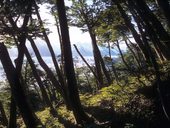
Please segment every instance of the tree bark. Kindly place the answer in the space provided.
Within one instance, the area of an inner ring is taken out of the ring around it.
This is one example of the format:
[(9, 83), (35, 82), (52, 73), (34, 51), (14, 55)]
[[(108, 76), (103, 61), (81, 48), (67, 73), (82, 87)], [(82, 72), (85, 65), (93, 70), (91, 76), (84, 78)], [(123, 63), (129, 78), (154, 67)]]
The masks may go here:
[(99, 85), (101, 85), (100, 89), (102, 87), (104, 83), (102, 74), (101, 65), (99, 59), (100, 61), (98, 54), (97, 55), (98, 51), (97, 48), (98, 50), (98, 48), (96, 44), (96, 40), (94, 35), (93, 34), (90, 30), (90, 27), (89, 29), (89, 33), (92, 41), (93, 53), (95, 65), (96, 70), (96, 74), (99, 81)]
[(170, 14), (169, 16), (170, 9), (170, 5), (168, 0), (163, 0), (165, 1), (161, 0), (156, 0), (157, 3), (160, 8), (163, 12), (163, 13), (165, 16), (166, 17), (169, 28), (170, 28)]
[(49, 99), (48, 95), (45, 89), (41, 79), (37, 72), (35, 65), (32, 59), (30, 54), (29, 53), (27, 48), (25, 46), (25, 54), (28, 61), (30, 65), (34, 76), (40, 88), (43, 99), (45, 101), (46, 105), (50, 107), (50, 111), (51, 113), (54, 117), (57, 116), (57, 112), (54, 108), (52, 104)]
[(8, 128), (17, 128), (17, 125), (16, 120), (17, 122), (16, 115), (17, 117), (16, 113), (17, 115), (16, 110), (17, 109), (15, 101), (12, 95), (11, 97), (10, 110), (10, 115), (9, 119)]
[[(169, 60), (170, 54), (170, 53), (167, 48), (167, 47), (164, 46), (160, 41), (157, 36), (156, 32), (155, 32), (153, 27), (152, 26), (149, 22), (147, 18), (146, 19), (145, 14), (143, 14), (141, 10), (138, 9), (140, 8), (135, 7), (134, 3), (131, 1), (129, 1), (129, 9), (130, 9), (133, 16), (137, 24), (139, 30), (141, 34), (142, 38), (147, 38), (143, 36), (145, 35), (146, 37), (146, 34), (145, 34), (144, 35), (143, 29), (145, 29), (145, 32), (149, 37), (153, 44), (158, 57), (159, 57), (161, 61), (164, 61), (165, 57), (168, 61)], [(138, 16), (139, 14), (140, 16), (140, 17)], [(135, 9), (132, 9), (133, 8)], [(144, 42), (144, 39), (143, 40)], [(145, 44), (146, 46), (146, 43)]]
[[(112, 70), (115, 76), (115, 78), (118, 84), (119, 81), (119, 78), (116, 70), (113, 62), (111, 59), (112, 68)], [(108, 43), (109, 54), (110, 60), (111, 58), (112, 59), (111, 48), (109, 40), (107, 43)]]
[(44, 37), (49, 50), (54, 64), (55, 69), (57, 73), (58, 78), (60, 83), (63, 88), (66, 88), (66, 82), (65, 84), (64, 79), (62, 75), (62, 74), (58, 65), (58, 62), (57, 62), (55, 54), (50, 42), (50, 41), (45, 30), (41, 17), (38, 10), (38, 6), (36, 4), (34, 0), (35, 5), (33, 6), (35, 6), (35, 10), (39, 21), (40, 25), (42, 28), (42, 32)]
[(78, 90), (77, 83), (75, 75), (74, 67), (73, 63), (71, 47), (69, 35), (68, 26), (67, 22), (66, 13), (65, 9), (64, 0), (56, 0), (56, 4), (58, 12), (59, 17), (59, 21), (61, 30), (61, 34), (63, 47), (64, 63), (65, 61), (64, 65), (66, 76), (68, 84), (69, 95), (71, 102), (72, 107), (74, 115), (76, 119), (77, 123), (83, 124), (83, 122), (88, 123), (92, 122), (91, 121), (91, 120), (84, 111), (81, 104), (79, 95)]
[(142, 68), (139, 60), (135, 53), (128, 43), (127, 40), (128, 39), (125, 39), (125, 43), (128, 48), (131, 52), (133, 56), (136, 61), (137, 64), (140, 69)]
[[(152, 24), (151, 25), (149, 21), (143, 12), (137, 7), (136, 6), (135, 4), (134, 6), (134, 2), (130, 1), (129, 2), (129, 9), (130, 9), (133, 16), (138, 26), (140, 32), (144, 27), (145, 30), (145, 31), (153, 43), (154, 46), (157, 54), (161, 61), (165, 61), (164, 60), (165, 57), (168, 61), (170, 57), (170, 53), (167, 46), (164, 45), (159, 39), (156, 32), (153, 27)], [(143, 27), (143, 28), (141, 28), (141, 24)]]
[(133, 25), (129, 19), (129, 18), (121, 6), (117, 1), (111, 0), (114, 2), (115, 2), (116, 5), (121, 15), (124, 20), (126, 25), (130, 30), (131, 31), (134, 38), (139, 47), (142, 52), (145, 59), (145, 60), (149, 61), (149, 55), (141, 39), (140, 38), (139, 34), (138, 34)]
[(8, 120), (6, 116), (4, 108), (2, 102), (0, 100), (0, 111), (2, 119), (2, 124), (5, 126), (9, 125), (8, 124)]
[[(74, 46), (78, 54), (79, 54), (81, 58), (85, 63), (90, 70), (93, 74), (95, 78), (98, 83), (96, 84), (101, 84), (100, 83), (97, 76), (96, 74), (88, 63), (82, 55), (75, 44), (74, 45)], [(98, 85), (100, 86), (102, 85)]]
[(34, 40), (30, 37), (28, 37), (28, 41), (29, 40), (34, 51), (38, 61), (41, 66), (46, 72), (49, 78), (53, 84), (56, 88), (57, 90), (63, 97), (67, 106), (71, 106), (69, 104), (69, 98), (67, 92), (63, 86), (62, 88), (62, 86), (57, 80), (53, 73), (46, 63), (44, 61), (41, 56), (37, 47), (35, 44)]
[(121, 57), (124, 64), (131, 73), (131, 66), (130, 68), (127, 62), (126, 64), (126, 61), (124, 57), (120, 47), (119, 44), (118, 40), (116, 41), (116, 45), (120, 54)]
[(147, 5), (145, 1), (143, 0), (139, 0), (141, 1), (134, 1), (134, 4), (135, 2), (137, 7), (135, 7), (139, 9), (143, 12), (140, 14), (143, 14), (143, 18), (145, 17), (148, 21), (149, 22), (150, 22), (152, 26), (155, 30), (155, 31), (159, 37), (162, 42), (169, 48), (170, 48), (170, 37), (169, 35), (164, 28), (160, 22), (152, 12), (148, 6)]
[(7, 50), (4, 44), (1, 43), (0, 46), (0, 59), (1, 61), (5, 72), (8, 80), (10, 84), (11, 90), (17, 105), (20, 111), (22, 116), (25, 123), (28, 128), (36, 128), (42, 122), (40, 122), (31, 108), (29, 104), (26, 96), (23, 89), (21, 84), (16, 70), (13, 65)]
[[(103, 84), (102, 75), (102, 70), (104, 74), (106, 79), (107, 79), (108, 84), (111, 84), (112, 82), (108, 72), (106, 68), (102, 57), (99, 49), (97, 45), (97, 43), (95, 33), (94, 34), (90, 27), (89, 26), (88, 30), (89, 29), (90, 36), (92, 41), (93, 49), (95, 63), (96, 69), (96, 71), (98, 75), (99, 79), (101, 79), (102, 81), (101, 81)], [(100, 75), (102, 76), (99, 76)]]

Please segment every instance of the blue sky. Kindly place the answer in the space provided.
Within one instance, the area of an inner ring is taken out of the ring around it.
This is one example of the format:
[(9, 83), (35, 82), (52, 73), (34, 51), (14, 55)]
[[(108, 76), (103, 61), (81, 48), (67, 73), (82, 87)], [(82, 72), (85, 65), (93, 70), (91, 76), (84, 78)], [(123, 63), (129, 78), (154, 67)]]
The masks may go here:
[[(92, 56), (92, 49), (91, 40), (88, 32), (84, 33), (78, 28), (76, 27), (69, 27), (69, 32), (70, 36), (71, 44), (76, 44), (77, 46), (85, 56)], [(50, 40), (56, 54), (56, 55), (60, 54), (60, 47), (59, 40), (57, 32), (57, 27), (56, 29), (54, 18), (49, 12), (51, 12), (46, 8), (47, 4), (40, 6), (40, 14), (43, 20), (45, 20), (47, 24), (45, 27), (48, 28), (51, 32), (48, 36)], [(43, 56), (48, 56), (50, 55), (45, 42), (39, 39), (36, 39), (36, 42), (38, 47), (40, 51)], [(16, 49), (12, 49), (8, 51), (10, 51), (10, 55), (15, 56), (17, 56), (17, 51)], [(105, 49), (103, 49), (102, 52), (105, 56), (107, 54), (107, 50)], [(29, 43), (27, 43), (27, 45), (31, 52), (32, 52), (31, 48)], [(66, 0), (66, 5), (71, 5), (69, 4), (71, 3)], [(73, 48), (73, 53), (77, 53), (74, 50)], [(123, 44), (121, 47), (124, 48)]]
[[(78, 28), (76, 27), (69, 27), (69, 31), (70, 35), (71, 44), (76, 44), (79, 49), (84, 56), (92, 56), (92, 49), (91, 40), (88, 32), (84, 33)], [(40, 13), (43, 20), (47, 20), (45, 21), (49, 24), (48, 25), (44, 27), (46, 27), (50, 29), (51, 33), (49, 34), (49, 38), (53, 47), (54, 50), (57, 56), (58, 55), (60, 54), (60, 47), (59, 40), (56, 27), (55, 24), (54, 18), (49, 14), (49, 10), (47, 9), (45, 5), (44, 5), (40, 7)], [(50, 56), (48, 49), (45, 42), (39, 39), (37, 39), (36, 42), (42, 56), (46, 57)], [(17, 57), (17, 50), (14, 48), (10, 49), (9, 50), (10, 54), (13, 59)], [(103, 56), (108, 54), (108, 50), (106, 49), (101, 49), (101, 52)], [(73, 54), (74, 56), (78, 56), (76, 53), (76, 52), (73, 47)], [(30, 50), (31, 53), (32, 51), (29, 43), (27, 43), (27, 45)], [(121, 47), (123, 49), (125, 49), (126, 48), (124, 44), (122, 44)], [(1, 75), (2, 70), (3, 71), (0, 63), (0, 73)], [(68, 2), (66, 2), (66, 5), (70, 5), (70, 3)], [(113, 55), (117, 52), (113, 51)]]

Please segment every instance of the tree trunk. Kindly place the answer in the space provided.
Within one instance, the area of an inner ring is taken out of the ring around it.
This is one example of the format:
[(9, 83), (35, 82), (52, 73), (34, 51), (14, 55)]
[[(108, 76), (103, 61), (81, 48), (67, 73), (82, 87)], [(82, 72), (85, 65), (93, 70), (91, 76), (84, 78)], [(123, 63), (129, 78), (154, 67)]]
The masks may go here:
[[(90, 70), (93, 74), (98, 84), (100, 84), (99, 80), (98, 79), (97, 75), (96, 74), (88, 63), (82, 55), (75, 44), (74, 45), (74, 46), (78, 54), (79, 54), (81, 58), (85, 63)], [(100, 86), (102, 85), (98, 85)]]
[(95, 37), (92, 33), (92, 32), (89, 31), (91, 37), (93, 50), (94, 59), (95, 65), (96, 74), (99, 81), (99, 85), (101, 85), (100, 89), (102, 87), (104, 83), (102, 74), (101, 65), (99, 59), (99, 57), (97, 53), (98, 53), (98, 49), (97, 51), (98, 47), (96, 47), (97, 45), (96, 46), (96, 41)]
[(130, 68), (128, 64), (127, 64), (122, 52), (120, 47), (119, 44), (118, 40), (115, 42), (117, 42), (116, 45), (120, 54), (121, 57), (124, 64), (127, 68), (129, 71), (130, 73), (131, 71), (131, 66)]
[(68, 108), (70, 107), (69, 102), (69, 98), (67, 92), (64, 87), (62, 87), (60, 83), (59, 83), (51, 70), (48, 66), (44, 61), (41, 56), (36, 45), (35, 44), (34, 40), (32, 38), (28, 37), (28, 41), (29, 40), (34, 51), (38, 61), (41, 66), (46, 72), (50, 80), (56, 88), (57, 90), (63, 97), (67, 106), (69, 106)]
[(169, 16), (170, 9), (170, 5), (168, 0), (156, 0), (157, 3), (163, 12), (163, 13), (165, 16), (166, 17), (169, 28), (170, 28), (170, 14)]
[(62, 75), (62, 74), (58, 65), (58, 62), (57, 62), (55, 54), (50, 42), (50, 41), (45, 30), (41, 17), (38, 10), (38, 7), (35, 2), (35, 9), (39, 22), (41, 27), (43, 28), (42, 31), (44, 37), (49, 50), (54, 64), (55, 69), (57, 73), (58, 78), (60, 83), (63, 88), (66, 88), (66, 82), (65, 84), (64, 79)]
[(133, 56), (136, 61), (137, 64), (140, 70), (142, 68), (139, 60), (138, 59), (138, 58), (135, 53), (129, 45), (126, 39), (125, 38), (125, 43), (128, 48), (131, 52)]
[(16, 113), (17, 115), (16, 110), (17, 109), (15, 101), (12, 95), (11, 97), (10, 110), (10, 115), (9, 119), (8, 128), (17, 128), (17, 127), (16, 120), (17, 122), (16, 115), (17, 117)]
[(6, 116), (4, 108), (2, 102), (0, 100), (0, 112), (2, 120), (2, 124), (5, 126), (9, 125), (8, 124), (8, 120)]
[(109, 54), (110, 60), (111, 58), (112, 70), (115, 76), (115, 78), (118, 84), (119, 80), (119, 78), (116, 70), (113, 62), (112, 59), (111, 48), (109, 40), (107, 43), (108, 43)]
[(106, 68), (102, 57), (99, 49), (97, 45), (96, 36), (94, 32), (92, 31), (90, 27), (88, 27), (90, 36), (92, 41), (93, 49), (94, 59), (95, 61), (96, 71), (101, 82), (103, 83), (102, 72), (102, 70), (107, 80), (108, 84), (111, 84), (112, 82), (108, 72)]
[(52, 104), (49, 99), (48, 95), (45, 89), (41, 79), (37, 72), (35, 65), (32, 59), (30, 54), (29, 53), (27, 48), (25, 48), (25, 54), (28, 61), (30, 65), (34, 76), (40, 88), (43, 99), (45, 101), (46, 105), (50, 107), (50, 111), (51, 113), (54, 117), (57, 116), (57, 112), (54, 108)]
[[(63, 46), (62, 41), (60, 28), (58, 19), (56, 15), (54, 15), (55, 20), (57, 29), (57, 31), (59, 39), (61, 51), (61, 66), (63, 70), (64, 68), (64, 61), (63, 50)], [(52, 8), (52, 13), (54, 13), (53, 9)]]
[(92, 122), (91, 121), (91, 120), (84, 111), (81, 105), (80, 99), (78, 91), (77, 85), (74, 68), (73, 63), (71, 48), (70, 40), (69, 35), (68, 26), (67, 22), (66, 13), (65, 9), (64, 0), (56, 0), (56, 4), (58, 12), (59, 17), (59, 21), (61, 30), (61, 34), (63, 47), (64, 63), (65, 62), (64, 66), (67, 80), (68, 84), (69, 95), (71, 102), (72, 107), (74, 115), (76, 119), (77, 123), (83, 124), (83, 122), (88, 123)]
[[(144, 28), (146, 32), (150, 38), (153, 43), (157, 54), (161, 61), (165, 61), (164, 60), (165, 57), (168, 61), (170, 58), (170, 53), (167, 47), (163, 45), (163, 44), (159, 39), (157, 36), (157, 34), (152, 25), (149, 21), (145, 15), (146, 14), (143, 14), (142, 10), (141, 10), (133, 4), (135, 3), (131, 1), (129, 1), (129, 3), (130, 7), (129, 7), (134, 18), (138, 26), (139, 30), (139, 31), (143, 31)], [(142, 28), (141, 25), (143, 25), (143, 27), (143, 28)], [(136, 14), (135, 12), (136, 10)], [(132, 9), (133, 8), (135, 9)]]
[(164, 28), (160, 22), (152, 12), (148, 6), (147, 5), (145, 1), (143, 0), (139, 0), (141, 1), (134, 1), (134, 4), (135, 2), (137, 6), (136, 8), (140, 9), (142, 11), (141, 15), (142, 13), (144, 18), (145, 17), (148, 21), (149, 22), (150, 22), (152, 26), (155, 30), (155, 31), (158, 35), (161, 41), (169, 48), (170, 48), (170, 37), (169, 35)]
[[(139, 47), (142, 52), (145, 59), (145, 60), (149, 61), (149, 55), (141, 39), (140, 38), (139, 34), (138, 34), (133, 25), (129, 19), (129, 18), (121, 6), (116, 0), (115, 3), (116, 4), (119, 11), (121, 15), (124, 20), (126, 25), (130, 30), (131, 31), (134, 38)], [(112, 0), (113, 2), (115, 1), (113, 0)]]
[(12, 94), (14, 97), (16, 103), (22, 116), (25, 123), (28, 128), (36, 128), (42, 122), (40, 122), (31, 108), (29, 104), (26, 96), (22, 87), (17, 73), (16, 70), (13, 65), (7, 50), (4, 44), (1, 43), (0, 46), (0, 59), (1, 61), (5, 72), (11, 88)]

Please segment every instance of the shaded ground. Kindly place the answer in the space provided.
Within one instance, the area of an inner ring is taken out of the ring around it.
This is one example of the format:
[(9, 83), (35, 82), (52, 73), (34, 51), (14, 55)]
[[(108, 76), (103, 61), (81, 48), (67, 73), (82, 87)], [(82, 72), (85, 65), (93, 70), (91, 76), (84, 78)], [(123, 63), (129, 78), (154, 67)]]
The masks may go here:
[[(169, 128), (170, 124), (167, 120), (162, 110), (162, 106), (156, 88), (156, 81), (153, 85), (143, 86), (136, 86), (133, 81), (129, 86), (121, 87), (115, 85), (107, 87), (102, 89), (95, 95), (85, 94), (87, 95), (81, 95), (81, 100), (83, 105), (86, 112), (95, 119), (95, 124), (88, 125), (83, 128)], [(37, 112), (38, 117), (40, 118), (45, 127), (50, 128), (81, 128), (75, 124), (75, 120), (72, 112), (67, 110), (65, 106), (63, 104), (56, 109), (58, 113), (57, 118), (52, 117), (49, 112), (49, 107), (41, 111)], [(161, 88), (160, 88), (164, 101), (167, 112), (170, 114), (170, 80), (164, 80), (161, 84)], [(22, 120), (18, 120), (20, 126), (18, 127), (24, 128)]]

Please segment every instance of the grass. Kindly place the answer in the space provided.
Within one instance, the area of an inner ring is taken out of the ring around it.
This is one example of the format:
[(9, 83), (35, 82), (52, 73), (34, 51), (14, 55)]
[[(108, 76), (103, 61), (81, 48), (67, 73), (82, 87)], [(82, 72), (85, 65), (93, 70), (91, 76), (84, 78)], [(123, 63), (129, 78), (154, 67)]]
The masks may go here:
[[(146, 94), (139, 92), (139, 88), (151, 87), (151, 83), (144, 77), (139, 78), (145, 84), (141, 84), (136, 77), (128, 77), (128, 79), (124, 80), (122, 85), (115, 84), (116, 82), (111, 85), (107, 87), (105, 87), (100, 90), (95, 94), (94, 95), (86, 93), (87, 94), (80, 94), (80, 96), (81, 102), (84, 108), (88, 115), (92, 116), (97, 124), (101, 125), (102, 128), (113, 127), (117, 128), (115, 127), (122, 128), (120, 127), (129, 128), (136, 128), (134, 127), (140, 128), (142, 124), (144, 126), (143, 127), (148, 125), (148, 121), (150, 123), (155, 114), (153, 110), (153, 100), (147, 97)], [(38, 117), (46, 128), (76, 128), (75, 121), (73, 114), (71, 111), (67, 110), (64, 104), (63, 104), (57, 108), (56, 109), (58, 115), (57, 117), (53, 117), (50, 113), (50, 109), (49, 108), (45, 108), (44, 110), (36, 112), (37, 117)], [(25, 128), (25, 127), (21, 118), (17, 119), (20, 128)], [(96, 126), (86, 126), (90, 128), (96, 128)]]

